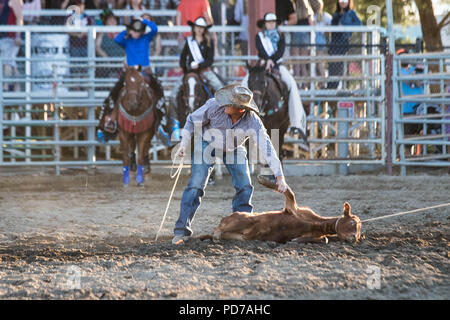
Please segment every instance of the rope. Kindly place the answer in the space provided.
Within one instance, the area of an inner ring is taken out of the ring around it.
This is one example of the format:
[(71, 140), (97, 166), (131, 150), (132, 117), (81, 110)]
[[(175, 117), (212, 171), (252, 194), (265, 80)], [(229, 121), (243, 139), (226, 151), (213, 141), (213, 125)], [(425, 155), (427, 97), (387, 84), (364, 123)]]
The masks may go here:
[(419, 212), (428, 210), (433, 209), (440, 208), (448, 206), (450, 206), (450, 203), (446, 203), (442, 204), (429, 207), (417, 209), (414, 210), (397, 213), (383, 216), (379, 217), (372, 218), (361, 221), (362, 222), (366, 222), (378, 220), (387, 218), (395, 216), (405, 215), (406, 214)]
[(162, 229), (168, 210), (173, 196), (174, 191), (176, 186), (181, 172), (183, 167), (183, 160), (182, 156), (180, 159), (180, 163), (177, 169), (174, 174), (172, 174), (175, 162), (177, 162), (175, 160), (177, 156), (175, 156), (174, 160), (171, 167), (170, 173), (170, 177), (172, 180), (175, 176), (176, 178), (172, 188), (171, 192), (161, 223), (158, 231), (155, 238), (155, 242), (157, 241), (159, 234)]

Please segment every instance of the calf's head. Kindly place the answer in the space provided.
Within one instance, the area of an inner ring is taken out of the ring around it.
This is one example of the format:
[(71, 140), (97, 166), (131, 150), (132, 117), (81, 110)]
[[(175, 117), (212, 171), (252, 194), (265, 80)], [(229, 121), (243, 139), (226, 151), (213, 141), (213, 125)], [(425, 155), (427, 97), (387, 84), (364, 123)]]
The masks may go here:
[(361, 235), (360, 232), (362, 224), (359, 218), (355, 215), (351, 215), (351, 209), (350, 204), (346, 202), (344, 205), (343, 216), (337, 220), (336, 225), (336, 232), (339, 239), (344, 240), (348, 242), (355, 242), (359, 241)]

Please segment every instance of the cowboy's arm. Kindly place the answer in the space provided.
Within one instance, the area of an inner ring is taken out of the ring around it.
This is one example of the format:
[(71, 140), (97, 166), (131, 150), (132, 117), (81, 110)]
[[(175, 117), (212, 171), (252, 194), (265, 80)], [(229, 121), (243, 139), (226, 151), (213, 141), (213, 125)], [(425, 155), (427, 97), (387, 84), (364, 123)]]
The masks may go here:
[(269, 166), (275, 177), (279, 178), (284, 177), (282, 168), (281, 163), (278, 157), (275, 149), (268, 134), (266, 129), (263, 124), (261, 120), (258, 116), (254, 115), (253, 122), (254, 135), (253, 138), (256, 141), (259, 152), (262, 157), (266, 161)]
[(208, 123), (210, 119), (209, 118), (209, 110), (211, 106), (211, 98), (203, 106), (191, 113), (187, 116), (186, 123), (184, 127), (181, 131), (181, 146), (186, 147), (190, 144), (190, 140), (194, 132), (194, 127), (199, 125), (202, 127)]

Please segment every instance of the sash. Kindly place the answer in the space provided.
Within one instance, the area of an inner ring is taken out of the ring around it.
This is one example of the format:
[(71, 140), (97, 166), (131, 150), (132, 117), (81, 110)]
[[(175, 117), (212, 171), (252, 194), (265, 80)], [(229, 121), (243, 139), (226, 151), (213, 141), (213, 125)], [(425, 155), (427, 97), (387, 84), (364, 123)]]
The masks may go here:
[[(260, 39), (264, 49), (269, 57), (273, 55), (275, 52), (271, 41), (270, 38), (266, 37), (262, 32), (259, 32), (258, 35)], [(277, 61), (274, 62), (279, 63), (282, 61), (282, 58), (281, 58)]]
[(197, 64), (200, 64), (204, 62), (204, 57), (203, 57), (197, 41), (191, 36), (190, 35), (187, 39), (187, 42), (192, 56), (194, 60)]

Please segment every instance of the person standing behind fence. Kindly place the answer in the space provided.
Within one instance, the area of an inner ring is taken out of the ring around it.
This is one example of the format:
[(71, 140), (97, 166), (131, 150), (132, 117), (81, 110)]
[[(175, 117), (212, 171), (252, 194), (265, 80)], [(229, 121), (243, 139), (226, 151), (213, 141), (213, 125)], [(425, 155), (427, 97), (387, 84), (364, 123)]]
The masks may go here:
[[(189, 21), (193, 21), (199, 17), (204, 17), (208, 25), (213, 25), (214, 23), (209, 2), (208, 0), (181, 0), (177, 8), (176, 25), (181, 26), (187, 26)], [(218, 54), (218, 43), (216, 33), (211, 34), (214, 45), (215, 53)], [(186, 32), (181, 34), (180, 32), (178, 42), (179, 40), (180, 46), (184, 41), (184, 39), (190, 35), (190, 32)]]
[[(123, 57), (125, 54), (125, 50), (120, 46), (114, 40), (118, 33), (102, 33), (97, 34), (95, 41), (96, 51), (97, 56), (105, 58), (112, 57)], [(118, 19), (109, 8), (104, 9), (100, 15), (102, 25), (107, 26), (114, 26), (118, 25)], [(114, 78), (118, 76), (117, 68), (102, 68), (98, 69), (100, 77)]]
[[(316, 22), (316, 26), (327, 26), (331, 25), (331, 21), (332, 19), (331, 15), (326, 12), (323, 12), (323, 7), (324, 5), (322, 0), (309, 0), (311, 7), (314, 12), (314, 17)], [(316, 32), (315, 35), (316, 56), (325, 56), (327, 47), (327, 40), (324, 32)], [(318, 74), (321, 77), (325, 77), (325, 63), (320, 61), (316, 63)], [(319, 88), (323, 88), (325, 83), (319, 82)]]
[[(331, 25), (336, 26), (358, 26), (362, 24), (361, 21), (353, 9), (353, 0), (337, 0), (336, 5), (336, 10), (333, 15)], [(349, 51), (350, 39), (352, 35), (352, 32), (332, 32), (329, 50), (329, 55), (344, 55)], [(344, 62), (329, 62), (329, 76), (340, 76), (344, 74)], [(340, 85), (338, 81), (328, 82), (327, 88), (332, 89), (336, 89)]]
[[(0, 35), (0, 59), (2, 59), (3, 76), (8, 77), (17, 76), (18, 74), (16, 60), (19, 49), (22, 43), (20, 32), (2, 32)], [(0, 25), (23, 25), (22, 4), (20, 0), (0, 0)], [(4, 86), (3, 90), (9, 91), (9, 83), (4, 83)], [(14, 84), (14, 91), (18, 91), (20, 89), (18, 84)]]
[(246, 31), (240, 32), (237, 38), (236, 42), (239, 44), (241, 55), (248, 55), (248, 43), (249, 39), (248, 34), (248, 25), (249, 21), (248, 12), (248, 6), (247, 1), (243, 0), (237, 0), (236, 4), (234, 8), (234, 19), (240, 26), (245, 27)]
[[(294, 32), (291, 36), (291, 51), (292, 55), (297, 56), (309, 56), (310, 48), (310, 32)], [(297, 26), (311, 26), (315, 25), (314, 14), (312, 9), (308, 0), (296, 0)], [(294, 64), (294, 74), (297, 76), (306, 77), (308, 76), (307, 63)], [(304, 83), (301, 87), (305, 87)]]

